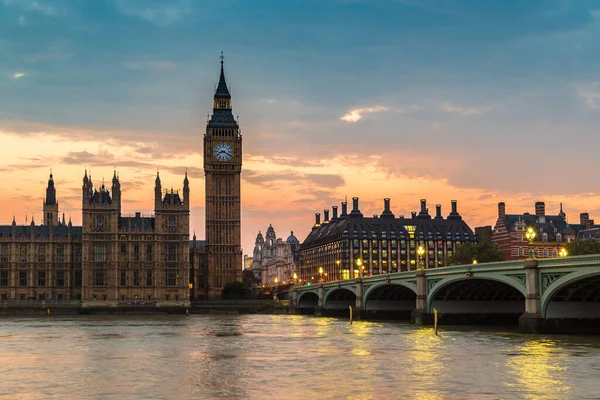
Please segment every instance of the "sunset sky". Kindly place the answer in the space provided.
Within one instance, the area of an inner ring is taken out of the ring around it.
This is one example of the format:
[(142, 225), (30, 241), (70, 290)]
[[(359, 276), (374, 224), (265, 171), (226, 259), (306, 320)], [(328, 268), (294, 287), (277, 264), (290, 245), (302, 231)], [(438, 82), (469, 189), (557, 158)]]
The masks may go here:
[(600, 5), (597, 1), (541, 0), (463, 1), (395, 0), (251, 0), (96, 0), (92, 1), (0, 0), (0, 223), (9, 225), (14, 214), (19, 225), (32, 215), (39, 224), (48, 174), (53, 169), (60, 209), (78, 225), (81, 219), (81, 184), (86, 166), (96, 184), (110, 180), (115, 166), (121, 178), (124, 213), (152, 213), (154, 177), (159, 168), (164, 188), (181, 188), (185, 167), (189, 172), (192, 202), (191, 227), (204, 239), (204, 190), (202, 140), (218, 77), (220, 51), (225, 52), (225, 70), (245, 142), (242, 180), (243, 253), (251, 254), (257, 232), (271, 225), (284, 240), (292, 229), (302, 242), (314, 220), (314, 214), (357, 195), (364, 215), (382, 212), (384, 197), (390, 197), (394, 213), (409, 215), (425, 197), (431, 213), (439, 202), (446, 216), (452, 199), (458, 200), (459, 211), (471, 226), (494, 225), (498, 201), (506, 201), (508, 213), (533, 212), (533, 202), (544, 199), (549, 213), (557, 213), (560, 201), (572, 222), (584, 211), (600, 220), (600, 180), (598, 154), (600, 137)]

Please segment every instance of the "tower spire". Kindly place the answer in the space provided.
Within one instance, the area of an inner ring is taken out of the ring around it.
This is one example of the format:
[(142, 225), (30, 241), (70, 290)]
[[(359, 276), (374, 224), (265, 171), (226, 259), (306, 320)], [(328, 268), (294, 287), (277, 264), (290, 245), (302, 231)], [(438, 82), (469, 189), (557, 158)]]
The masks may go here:
[(220, 76), (216, 91), (215, 92), (215, 99), (230, 99), (231, 97), (225, 78), (224, 69), (224, 57), (223, 52), (221, 52), (220, 61), (221, 65)]

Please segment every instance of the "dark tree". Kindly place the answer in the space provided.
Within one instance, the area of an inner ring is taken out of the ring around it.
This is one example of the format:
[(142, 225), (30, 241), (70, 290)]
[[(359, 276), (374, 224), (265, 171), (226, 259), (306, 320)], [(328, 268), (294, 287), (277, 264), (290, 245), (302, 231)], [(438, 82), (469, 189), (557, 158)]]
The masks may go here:
[(448, 257), (447, 265), (458, 264), (471, 264), (475, 260), (479, 263), (502, 261), (503, 259), (502, 253), (498, 249), (490, 240), (484, 240), (477, 243), (468, 242), (460, 245), (452, 256)]
[(248, 288), (244, 282), (239, 282), (229, 282), (225, 284), (222, 294), (221, 298), (224, 299), (229, 300), (246, 299), (250, 299), (252, 295), (252, 292), (250, 288)]
[(244, 270), (243, 273), (243, 281), (246, 286), (250, 288), (257, 287), (260, 283), (260, 279), (258, 279), (255, 275), (253, 271), (249, 270)]
[(570, 256), (592, 254), (596, 254), (600, 253), (600, 243), (593, 239), (580, 239), (569, 243), (565, 246), (568, 255)]

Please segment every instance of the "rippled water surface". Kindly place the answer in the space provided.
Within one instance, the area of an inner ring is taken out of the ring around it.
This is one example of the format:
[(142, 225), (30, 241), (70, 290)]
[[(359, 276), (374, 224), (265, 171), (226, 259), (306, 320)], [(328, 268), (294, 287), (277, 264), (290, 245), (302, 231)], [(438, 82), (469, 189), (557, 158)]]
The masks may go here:
[(600, 399), (600, 340), (594, 337), (530, 336), (504, 332), (446, 328), (436, 337), (431, 329), (396, 323), (355, 322), (352, 326), (345, 320), (299, 316), (229, 315), (219, 316), (92, 316), (37, 318), (0, 318), (0, 399), (15, 399), (201, 399), (220, 398), (243, 399), (496, 399)]

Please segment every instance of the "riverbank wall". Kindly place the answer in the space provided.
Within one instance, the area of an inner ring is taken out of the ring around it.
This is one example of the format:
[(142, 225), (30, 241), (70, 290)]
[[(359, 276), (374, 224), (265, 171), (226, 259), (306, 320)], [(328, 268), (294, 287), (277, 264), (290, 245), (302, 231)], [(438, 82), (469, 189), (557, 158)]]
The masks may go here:
[(291, 312), (289, 302), (281, 301), (276, 303), (270, 300), (217, 300), (197, 302), (181, 301), (182, 302), (168, 301), (161, 302), (141, 301), (120, 302), (116, 301), (58, 301), (25, 300), (21, 301), (0, 301), (0, 316), (51, 315), (139, 314), (266, 314), (287, 314)]

